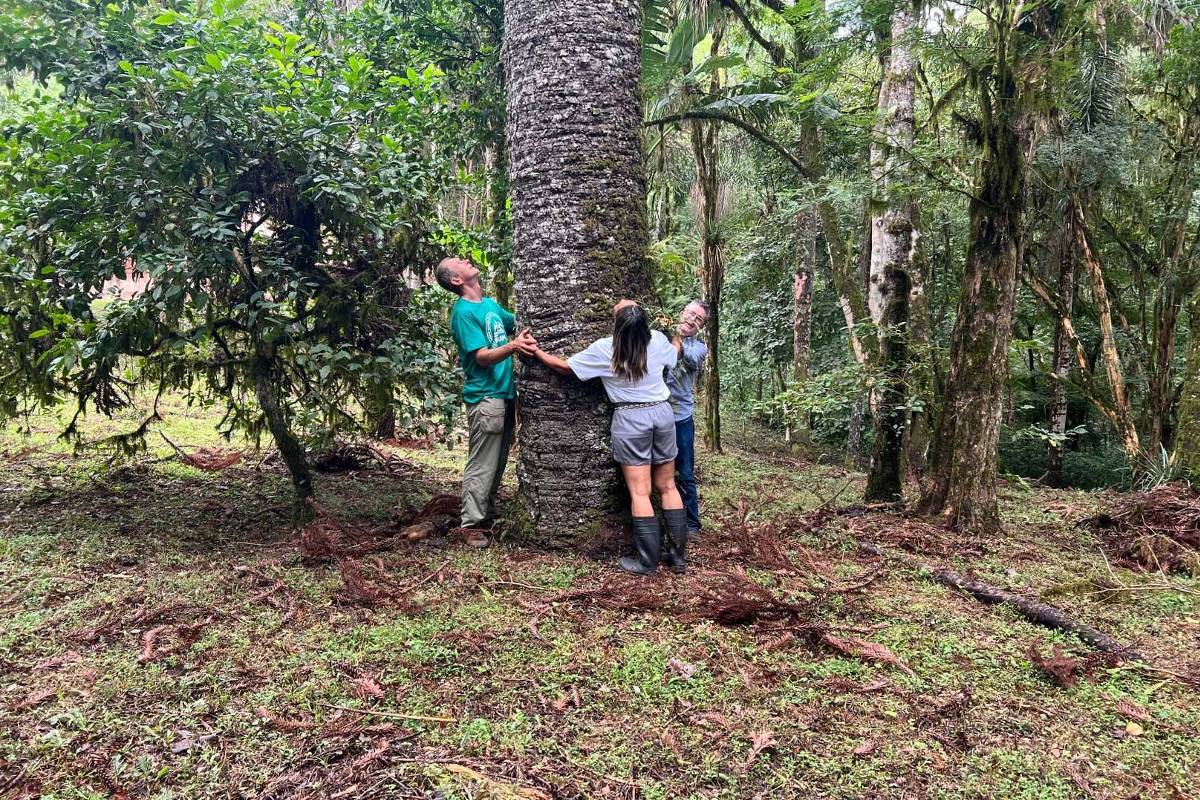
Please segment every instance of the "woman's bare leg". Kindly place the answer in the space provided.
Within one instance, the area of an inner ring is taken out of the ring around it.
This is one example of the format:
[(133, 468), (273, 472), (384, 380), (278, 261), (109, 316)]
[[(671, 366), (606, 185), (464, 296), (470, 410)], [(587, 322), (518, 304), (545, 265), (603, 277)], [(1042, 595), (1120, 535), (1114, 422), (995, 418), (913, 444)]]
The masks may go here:
[(654, 488), (659, 494), (663, 510), (683, 509), (683, 502), (678, 490), (675, 478), (675, 466), (673, 460), (662, 464), (654, 465), (652, 469), (652, 481)]
[(631, 498), (631, 516), (636, 517), (649, 517), (655, 514), (650, 498), (652, 482), (650, 465), (622, 465), (621, 469)]

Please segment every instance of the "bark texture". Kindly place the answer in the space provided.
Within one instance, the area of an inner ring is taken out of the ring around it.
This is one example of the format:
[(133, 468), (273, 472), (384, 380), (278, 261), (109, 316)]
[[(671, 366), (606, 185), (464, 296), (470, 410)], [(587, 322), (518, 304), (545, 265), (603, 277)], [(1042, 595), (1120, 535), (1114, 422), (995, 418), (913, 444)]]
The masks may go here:
[(1127, 459), (1133, 469), (1137, 470), (1141, 465), (1141, 448), (1138, 434), (1134, 422), (1119, 353), (1117, 348), (1110, 304), (1102, 266), (1089, 238), (1081, 204), (1076, 203), (1073, 208), (1078, 243), (1085, 267), (1088, 273), (1101, 334), (1101, 347), (1110, 388), (1115, 416), (1112, 420), (1122, 440)]
[(888, 502), (902, 499), (904, 471), (904, 444), (908, 418), (909, 307), (913, 273), (917, 272), (917, 207), (907, 188), (908, 160), (915, 136), (915, 97), (917, 64), (908, 40), (916, 18), (913, 8), (902, 0), (893, 11), (891, 26), (891, 50), (878, 100), (878, 118), (871, 150), (871, 163), (877, 196), (872, 204), (868, 297), (868, 308), (878, 331), (878, 365), (882, 376), (874, 417), (875, 436), (865, 496), (866, 502)]
[(1200, 474), (1200, 296), (1192, 298), (1189, 323), (1192, 334), (1190, 341), (1178, 410), (1178, 430), (1175, 440), (1175, 457), (1178, 464), (1196, 474)]
[[(513, 260), (519, 325), (529, 326), (543, 348), (567, 356), (611, 331), (611, 306), (620, 297), (637, 297), (647, 292), (645, 182), (641, 145), (641, 0), (509, 0), (505, 5), (504, 60), (507, 90), (509, 174), (514, 217)], [(539, 365), (524, 364), (520, 371), (521, 426), (518, 471), (522, 504), (529, 517), (528, 535), (544, 547), (583, 547), (593, 540), (613, 507), (618, 477), (608, 445), (609, 409), (598, 381), (588, 385), (552, 374)]]
[(1048, 445), (1046, 484), (1052, 487), (1062, 487), (1066, 484), (1063, 472), (1063, 457), (1068, 418), (1067, 382), (1069, 378), (1072, 360), (1072, 345), (1064, 319), (1069, 320), (1073, 313), (1077, 261), (1075, 247), (1076, 236), (1073, 216), (1068, 215), (1058, 239), (1058, 245), (1055, 249), (1058, 263), (1058, 297), (1062, 307), (1060, 317), (1056, 320), (1052, 369), (1054, 377), (1051, 402), (1048, 412), (1049, 430), (1054, 437)]
[(978, 195), (969, 204), (970, 241), (951, 341), (946, 391), (922, 501), (924, 512), (940, 515), (950, 527), (964, 531), (990, 532), (1000, 526), (996, 494), (998, 444), (1010, 339), (1022, 252), (1021, 226), (1024, 207), (1024, 156), (1018, 134), (1019, 95), (1011, 55), (1002, 44), (990, 79), (979, 86), (982, 150)]
[[(927, 451), (932, 433), (931, 412), (935, 394), (934, 379), (934, 359), (931, 349), (932, 318), (927, 287), (933, 285), (930, 276), (931, 262), (922, 237), (918, 237), (914, 244), (916, 256), (915, 269), (910, 273), (909, 316), (909, 372), (907, 385), (911, 395), (920, 401), (920, 407), (914, 406), (910, 412), (906, 446), (908, 469), (918, 477), (925, 472)], [(918, 212), (916, 227), (920, 229), (920, 216)]]
[[(816, 263), (819, 217), (814, 207), (808, 206), (798, 211), (795, 217), (795, 264), (793, 292), (793, 381), (801, 387), (808, 381), (810, 375), (812, 343), (813, 286)], [(799, 426), (797, 436), (801, 442), (808, 443), (811, 437), (811, 427), (806, 413)]]
[(985, 604), (1006, 604), (1030, 622), (1052, 629), (1072, 634), (1099, 651), (1119, 655), (1129, 660), (1145, 660), (1141, 654), (1104, 633), (1072, 618), (1056, 607), (1023, 597), (947, 569), (940, 569), (933, 572), (933, 579), (940, 584), (968, 593)]
[(257, 399), (268, 429), (290, 474), (294, 488), (293, 523), (300, 524), (307, 522), (311, 515), (311, 508), (307, 502), (314, 494), (312, 475), (304, 447), (292, 432), (280, 394), (280, 382), (277, 372), (275, 345), (260, 340), (255, 344), (254, 385)]
[[(695, 119), (689, 122), (691, 145), (695, 162), (696, 184), (700, 200), (698, 212), (698, 233), (700, 241), (699, 272), (705, 300), (708, 306), (707, 333), (708, 357), (704, 372), (703, 412), (705, 442), (715, 452), (721, 452), (720, 381), (720, 326), (721, 304), (725, 273), (724, 249), (719, 222), (720, 185), (718, 173), (720, 124), (714, 120)], [(718, 17), (713, 26), (711, 54), (716, 57), (719, 53), (724, 30), (723, 17)], [(709, 91), (715, 95), (720, 91), (720, 70), (713, 70)]]

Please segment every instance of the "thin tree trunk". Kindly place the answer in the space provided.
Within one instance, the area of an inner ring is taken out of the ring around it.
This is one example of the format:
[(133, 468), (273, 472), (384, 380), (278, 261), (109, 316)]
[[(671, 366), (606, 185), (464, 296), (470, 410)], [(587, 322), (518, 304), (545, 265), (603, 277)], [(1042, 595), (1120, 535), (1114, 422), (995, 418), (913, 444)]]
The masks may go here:
[[(813, 206), (806, 206), (795, 214), (795, 265), (793, 293), (793, 379), (797, 385), (802, 386), (809, 380), (811, 360), (812, 336), (813, 287), (816, 261), (816, 252), (819, 218)], [(797, 434), (799, 441), (809, 443), (811, 436), (811, 426), (806, 412), (800, 423)]]
[(487, 172), (485, 218), (500, 257), (491, 276), (492, 291), (496, 300), (504, 307), (512, 307), (513, 274), (511, 261), (506, 255), (508, 249), (501, 246), (511, 237), (511, 219), (508, 211), (509, 185), (507, 170), (507, 144), (503, 129), (493, 133), (493, 141), (485, 150), (484, 161)]
[[(1062, 487), (1066, 484), (1063, 472), (1063, 456), (1068, 417), (1067, 381), (1070, 374), (1072, 358), (1072, 347), (1063, 318), (1056, 319), (1052, 372), (1055, 377), (1052, 388), (1052, 397), (1049, 413), (1049, 426), (1052, 437), (1047, 450), (1047, 467), (1046, 484), (1052, 487)], [(1073, 215), (1068, 214), (1061, 234), (1058, 238), (1058, 297), (1062, 305), (1062, 314), (1069, 320), (1073, 312), (1077, 258), (1075, 246), (1076, 236)]]
[(259, 341), (255, 346), (254, 381), (256, 396), (270, 433), (292, 480), (295, 494), (293, 510), (293, 523), (300, 524), (311, 518), (311, 510), (307, 503), (314, 493), (311, 471), (304, 448), (292, 432), (279, 393), (280, 381), (275, 373), (276, 363), (275, 350), (272, 345)]
[[(1019, 96), (1009, 46), (998, 37), (996, 62), (992, 66), (992, 76), (978, 86), (982, 144), (979, 193), (969, 204), (970, 241), (950, 347), (950, 361), (945, 398), (921, 505), (926, 513), (939, 515), (950, 527), (965, 531), (992, 531), (1000, 526), (996, 492), (998, 443), (1008, 355), (1021, 259), (1025, 172), (1024, 157), (1018, 133)], [(1007, 36), (1007, 30), (993, 33), (994, 37)]]
[(866, 404), (865, 397), (861, 395), (853, 400), (851, 405), (847, 444), (847, 461), (855, 469), (863, 469), (864, 437), (864, 408)]
[(1176, 333), (1182, 301), (1179, 284), (1175, 276), (1171, 276), (1161, 288), (1154, 308), (1154, 328), (1151, 370), (1149, 375), (1147, 403), (1150, 411), (1148, 452), (1153, 456), (1170, 445), (1170, 418), (1174, 395), (1174, 362), (1176, 347)]
[(908, 418), (909, 304), (913, 275), (916, 271), (916, 205), (907, 188), (907, 163), (915, 136), (915, 96), (917, 64), (908, 40), (916, 18), (912, 7), (902, 0), (893, 9), (891, 32), (891, 51), (878, 100), (878, 121), (872, 143), (871, 161), (876, 190), (881, 193), (872, 206), (868, 307), (878, 331), (879, 368), (882, 375), (874, 417), (875, 436), (865, 495), (866, 502), (888, 502), (902, 499), (904, 472), (904, 441)]
[(656, 180), (658, 184), (655, 195), (655, 212), (652, 242), (660, 242), (667, 238), (670, 232), (670, 187), (667, 179), (665, 166), (666, 152), (665, 128), (659, 127), (660, 140), (657, 148), (656, 163)]
[(1111, 309), (1101, 263), (1091, 244), (1082, 208), (1076, 200), (1073, 206), (1074, 223), (1076, 227), (1077, 240), (1089, 278), (1101, 333), (1101, 348), (1113, 401), (1113, 408), (1116, 414), (1117, 432), (1121, 437), (1128, 462), (1135, 471), (1140, 467), (1141, 448), (1129, 401), (1120, 358), (1116, 345)]
[[(647, 293), (645, 179), (640, 137), (642, 20), (641, 0), (592, 0), (586, 3), (549, 3), (544, 0), (508, 0), (505, 5), (504, 61), (508, 96), (507, 140), (514, 223), (513, 255), (519, 316), (547, 351), (570, 355), (610, 330), (613, 301)], [(530, 363), (520, 370), (521, 415), (519, 475), (522, 506), (529, 518), (525, 533), (547, 547), (582, 547), (594, 541), (606, 516), (613, 510), (617, 480), (608, 445), (609, 409), (598, 381), (586, 386)]]
[[(933, 374), (934, 366), (930, 343), (932, 326), (930, 303), (926, 288), (932, 285), (930, 274), (931, 263), (921, 235), (914, 242), (916, 257), (915, 267), (910, 274), (911, 283), (909, 305), (910, 313), (909, 336), (910, 349), (908, 386), (910, 393), (919, 404), (911, 404), (906, 445), (908, 468), (918, 477), (923, 475), (926, 465), (926, 453), (931, 435), (932, 406), (934, 397)], [(915, 226), (920, 229), (919, 213)]]
[[(718, 167), (719, 124), (712, 120), (691, 120), (690, 137), (700, 198), (698, 234), (700, 239), (700, 278), (709, 312), (707, 323), (707, 338), (708, 354), (704, 377), (703, 409), (705, 442), (713, 452), (721, 452), (720, 384), (720, 328), (721, 302), (725, 273), (723, 242), (718, 224), (719, 184)], [(718, 17), (713, 27), (711, 52), (714, 57), (719, 54), (723, 32), (722, 18)], [(715, 95), (720, 89), (720, 70), (713, 70), (710, 91)]]
[(832, 283), (839, 296), (839, 303), (845, 322), (850, 351), (856, 363), (864, 366), (867, 362), (867, 349), (862, 340), (858, 324), (867, 319), (867, 311), (856, 275), (855, 266), (851, 259), (836, 211), (829, 201), (820, 201), (818, 207), (830, 264)]
[(1174, 451), (1176, 462), (1182, 467), (1196, 474), (1200, 474), (1200, 294), (1192, 297), (1189, 320), (1189, 329), (1191, 334), (1178, 412), (1178, 426)]

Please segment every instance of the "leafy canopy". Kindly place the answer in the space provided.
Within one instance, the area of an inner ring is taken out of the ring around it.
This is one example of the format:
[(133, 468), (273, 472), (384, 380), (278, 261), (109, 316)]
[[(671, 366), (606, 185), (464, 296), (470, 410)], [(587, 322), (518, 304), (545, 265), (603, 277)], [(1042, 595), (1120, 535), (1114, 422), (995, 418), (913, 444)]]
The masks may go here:
[[(429, 320), (441, 301), (412, 278), (433, 256), (437, 198), (452, 180), (459, 109), (446, 98), (440, 69), (418, 63), (406, 67), (393, 47), (389, 63), (374, 63), (362, 54), (380, 46), (360, 18), (375, 13), (369, 6), (348, 16), (275, 17), (234, 0), (198, 4), (195, 13), (124, 3), (98, 7), (66, 0), (51, 3), (18, 0), (0, 24), (0, 66), (33, 75), (50, 89), (1, 106), (0, 137), (0, 416), (74, 397), (79, 408), (110, 413), (129, 403), (132, 391), (146, 385), (228, 405), (227, 429), (263, 430), (263, 411), (278, 405), (279, 431), (337, 429), (360, 424), (354, 408), (383, 409), (395, 399), (403, 421), (417, 423), (453, 409), (453, 374)], [(128, 268), (149, 277), (149, 290), (128, 299), (100, 299), (107, 280), (125, 276)]]

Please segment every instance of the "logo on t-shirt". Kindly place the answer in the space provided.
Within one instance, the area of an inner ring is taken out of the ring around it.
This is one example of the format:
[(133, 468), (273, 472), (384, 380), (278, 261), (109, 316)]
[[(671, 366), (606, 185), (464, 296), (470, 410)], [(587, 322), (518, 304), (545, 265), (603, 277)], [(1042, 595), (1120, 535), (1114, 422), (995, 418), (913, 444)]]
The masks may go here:
[(490, 347), (494, 348), (507, 343), (507, 335), (503, 321), (499, 315), (494, 312), (488, 312), (485, 317), (484, 326), (485, 334), (489, 342)]

